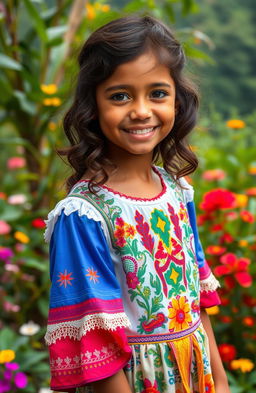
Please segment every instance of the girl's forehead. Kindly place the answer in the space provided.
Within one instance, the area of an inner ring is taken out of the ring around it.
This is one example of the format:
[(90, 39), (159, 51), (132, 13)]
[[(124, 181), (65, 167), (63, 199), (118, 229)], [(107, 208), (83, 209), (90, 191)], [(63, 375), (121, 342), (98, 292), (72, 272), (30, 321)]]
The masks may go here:
[(121, 64), (117, 66), (112, 75), (100, 84), (106, 86), (108, 85), (121, 83), (128, 84), (139, 84), (145, 82), (152, 83), (160, 79), (164, 79), (169, 81), (173, 81), (172, 77), (171, 77), (169, 68), (158, 60), (157, 56), (153, 51), (149, 51), (128, 62)]

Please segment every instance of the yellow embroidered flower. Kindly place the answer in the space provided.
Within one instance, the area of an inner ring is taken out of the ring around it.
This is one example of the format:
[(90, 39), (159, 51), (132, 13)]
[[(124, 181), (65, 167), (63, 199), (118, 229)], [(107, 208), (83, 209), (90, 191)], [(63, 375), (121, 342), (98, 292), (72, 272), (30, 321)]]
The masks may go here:
[(125, 224), (125, 233), (126, 237), (134, 238), (133, 237), (135, 236), (136, 231), (134, 227), (134, 226), (127, 224)]
[(239, 358), (241, 359), (232, 360), (230, 366), (231, 364), (231, 368), (234, 370), (240, 369), (243, 373), (248, 372), (250, 372), (254, 367), (254, 363), (249, 359), (243, 358)]
[(179, 331), (188, 328), (192, 320), (190, 313), (190, 306), (187, 301), (186, 296), (178, 296), (175, 298), (171, 300), (169, 307), (169, 314), (168, 316), (171, 321), (170, 320), (169, 326), (169, 330)]
[(42, 84), (40, 87), (42, 92), (46, 94), (51, 95), (56, 93), (58, 89), (57, 90), (57, 85), (55, 84), (51, 84), (45, 85), (47, 84)]
[(218, 306), (214, 306), (212, 307), (206, 308), (206, 311), (208, 315), (215, 315), (219, 313), (220, 311), (220, 310)]
[(26, 234), (20, 231), (16, 231), (14, 234), (14, 238), (20, 242), (25, 244), (29, 243), (30, 239)]
[(14, 360), (15, 356), (15, 352), (13, 350), (7, 349), (8, 350), (4, 350), (0, 351), (0, 364), (4, 363), (8, 363)]
[(227, 127), (234, 129), (241, 129), (245, 127), (246, 125), (244, 121), (237, 119), (233, 119), (226, 122)]

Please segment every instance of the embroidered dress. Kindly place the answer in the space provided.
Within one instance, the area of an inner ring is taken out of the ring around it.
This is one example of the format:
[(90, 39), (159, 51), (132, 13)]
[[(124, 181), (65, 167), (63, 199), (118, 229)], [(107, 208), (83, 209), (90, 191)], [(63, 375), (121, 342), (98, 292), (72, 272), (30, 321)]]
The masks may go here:
[(78, 182), (67, 197), (58, 203), (48, 217), (45, 237), (50, 243), (50, 262), (51, 288), (49, 317), (46, 338), (50, 353), (51, 378), (51, 389), (59, 391), (78, 392), (93, 392), (90, 383), (112, 375), (123, 367), (133, 393), (195, 393), (214, 392), (209, 359), (207, 337), (200, 320), (200, 307), (210, 307), (220, 303), (216, 290), (219, 285), (206, 262), (198, 236), (193, 199), (193, 188), (183, 179), (179, 180), (184, 188), (178, 186), (163, 169), (154, 167), (162, 182), (162, 192), (154, 199), (140, 199), (124, 196), (104, 186), (100, 187), (96, 195), (89, 193), (87, 180)]

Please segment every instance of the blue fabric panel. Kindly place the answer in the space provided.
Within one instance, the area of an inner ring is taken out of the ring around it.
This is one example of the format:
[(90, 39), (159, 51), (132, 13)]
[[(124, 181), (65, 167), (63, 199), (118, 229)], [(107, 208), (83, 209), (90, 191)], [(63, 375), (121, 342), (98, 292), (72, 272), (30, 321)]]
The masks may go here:
[(62, 212), (55, 225), (50, 244), (50, 275), (52, 283), (50, 294), (50, 307), (57, 307), (80, 303), (88, 299), (94, 298), (98, 298), (106, 300), (120, 298), (121, 292), (115, 273), (107, 242), (100, 223), (88, 218), (84, 216), (79, 217), (78, 212), (71, 213), (68, 217)]
[(205, 263), (205, 257), (204, 253), (199, 237), (197, 225), (196, 216), (195, 206), (193, 201), (187, 203), (187, 209), (191, 226), (193, 231), (195, 244), (195, 251), (198, 264), (199, 268), (203, 267)]

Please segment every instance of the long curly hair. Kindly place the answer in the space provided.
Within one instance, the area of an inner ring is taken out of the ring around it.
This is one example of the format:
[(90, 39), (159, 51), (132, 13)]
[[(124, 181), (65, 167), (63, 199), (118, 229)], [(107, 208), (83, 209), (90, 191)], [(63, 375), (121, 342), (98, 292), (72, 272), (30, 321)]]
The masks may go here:
[(64, 118), (63, 124), (65, 132), (71, 146), (65, 149), (59, 150), (59, 154), (67, 157), (69, 163), (73, 169), (73, 173), (67, 180), (66, 185), (68, 190), (87, 173), (91, 173), (89, 187), (93, 193), (98, 186), (107, 182), (108, 176), (105, 168), (115, 167), (107, 155), (106, 146), (106, 139), (101, 131), (97, 117), (97, 110), (95, 94), (97, 86), (112, 75), (115, 70), (119, 65), (131, 61), (151, 49), (156, 55), (160, 62), (166, 65), (170, 70), (170, 74), (174, 81), (176, 90), (177, 111), (174, 125), (170, 133), (154, 148), (152, 164), (161, 161), (165, 170), (175, 179), (193, 172), (198, 164), (198, 160), (189, 147), (186, 137), (195, 126), (199, 101), (196, 87), (183, 73), (185, 62), (185, 56), (181, 45), (175, 38), (169, 28), (161, 22), (150, 16), (126, 16), (112, 21), (92, 33), (82, 48), (78, 58), (80, 69), (73, 103)]

